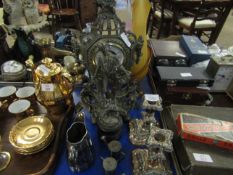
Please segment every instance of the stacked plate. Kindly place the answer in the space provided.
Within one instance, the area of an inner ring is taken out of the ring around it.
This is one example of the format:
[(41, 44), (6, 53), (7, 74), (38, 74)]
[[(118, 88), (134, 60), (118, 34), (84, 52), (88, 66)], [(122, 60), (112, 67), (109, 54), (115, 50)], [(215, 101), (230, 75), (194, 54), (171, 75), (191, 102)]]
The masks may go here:
[(22, 120), (17, 123), (11, 130), (9, 136), (9, 140), (12, 145), (17, 153), (27, 155), (36, 153), (44, 149), (50, 144), (53, 139), (54, 135), (54, 130), (53, 126), (51, 122), (47, 117), (41, 116), (33, 116)]

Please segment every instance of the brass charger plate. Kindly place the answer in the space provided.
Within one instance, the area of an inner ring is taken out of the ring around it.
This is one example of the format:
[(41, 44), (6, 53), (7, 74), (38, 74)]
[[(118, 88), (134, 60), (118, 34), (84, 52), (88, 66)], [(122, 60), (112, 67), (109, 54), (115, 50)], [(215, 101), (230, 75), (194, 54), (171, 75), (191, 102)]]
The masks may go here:
[(15, 125), (11, 130), (9, 136), (9, 140), (12, 145), (14, 148), (18, 153), (27, 154), (31, 154), (35, 153), (44, 148), (50, 143), (53, 137), (54, 133), (54, 131), (53, 126), (51, 122), (47, 117), (41, 116), (33, 116), (22, 120)]

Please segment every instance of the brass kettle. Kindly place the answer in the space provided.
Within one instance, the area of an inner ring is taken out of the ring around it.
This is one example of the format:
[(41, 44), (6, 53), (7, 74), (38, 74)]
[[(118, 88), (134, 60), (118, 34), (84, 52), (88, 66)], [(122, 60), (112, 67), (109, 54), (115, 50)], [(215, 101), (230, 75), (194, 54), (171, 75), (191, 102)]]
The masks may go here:
[(65, 103), (67, 106), (71, 101), (71, 94), (73, 90), (73, 81), (71, 75), (63, 68), (61, 64), (55, 62), (54, 63), (52, 59), (47, 57), (41, 60), (38, 64), (34, 64), (33, 61), (33, 56), (29, 56), (29, 59), (26, 61), (26, 65), (32, 69), (33, 80), (35, 88), (35, 94), (39, 102), (44, 105), (47, 106), (63, 104)]

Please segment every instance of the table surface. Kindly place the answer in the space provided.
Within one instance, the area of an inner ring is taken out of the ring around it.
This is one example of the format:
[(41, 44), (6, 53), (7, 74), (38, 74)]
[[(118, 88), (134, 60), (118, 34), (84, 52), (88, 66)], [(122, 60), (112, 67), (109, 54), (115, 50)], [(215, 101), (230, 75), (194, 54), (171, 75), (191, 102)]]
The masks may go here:
[[(90, 168), (85, 171), (78, 173), (72, 173), (69, 168), (67, 160), (67, 154), (65, 146), (65, 142), (62, 146), (62, 150), (61, 155), (54, 173), (56, 175), (69, 175), (73, 174), (86, 175), (103, 175), (104, 171), (102, 167), (102, 158), (107, 158), (110, 154), (105, 144), (100, 141), (98, 136), (97, 133), (97, 127), (91, 123), (91, 116), (89, 112), (85, 110), (84, 111), (86, 115), (85, 122), (85, 123), (89, 133), (94, 145), (96, 156), (95, 162), (94, 163)], [(132, 166), (131, 151), (137, 147), (134, 146), (130, 143), (128, 134), (129, 132), (129, 128), (127, 123), (124, 123), (122, 130), (120, 141), (122, 145), (123, 151), (126, 154), (124, 159), (118, 164), (116, 172), (116, 175), (120, 175), (124, 173), (124, 175), (131, 175), (132, 173)], [(147, 78), (146, 78), (142, 81), (141, 86), (143, 88), (144, 93), (150, 93), (152, 92)], [(140, 109), (135, 109), (130, 112), (132, 118), (141, 118)], [(74, 100), (76, 104), (80, 99), (79, 94), (79, 90), (77, 90), (74, 94)], [(159, 114), (160, 113), (156, 113), (157, 118)]]

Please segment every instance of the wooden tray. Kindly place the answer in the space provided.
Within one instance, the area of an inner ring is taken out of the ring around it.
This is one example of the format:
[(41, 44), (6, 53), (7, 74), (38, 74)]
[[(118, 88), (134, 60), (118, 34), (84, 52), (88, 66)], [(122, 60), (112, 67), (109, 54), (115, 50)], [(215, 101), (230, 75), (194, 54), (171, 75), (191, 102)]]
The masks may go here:
[[(21, 155), (15, 152), (13, 148), (8, 139), (11, 128), (16, 124), (19, 119), (7, 111), (3, 112), (1, 110), (0, 119), (0, 134), (2, 138), (1, 146), (2, 150), (10, 152), (12, 158), (10, 163), (8, 167), (0, 173), (4, 175), (38, 175), (51, 174), (54, 168), (59, 155), (59, 150), (61, 143), (65, 145), (65, 135), (66, 127), (67, 123), (73, 114), (73, 107), (69, 107), (65, 113), (57, 115), (47, 114), (48, 118), (50, 119), (53, 124), (55, 131), (55, 136), (51, 144), (41, 152), (31, 155)], [(37, 104), (33, 107), (35, 110), (35, 114), (40, 113), (46, 113), (47, 111), (42, 105)]]

